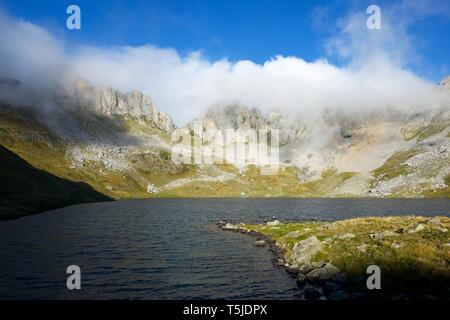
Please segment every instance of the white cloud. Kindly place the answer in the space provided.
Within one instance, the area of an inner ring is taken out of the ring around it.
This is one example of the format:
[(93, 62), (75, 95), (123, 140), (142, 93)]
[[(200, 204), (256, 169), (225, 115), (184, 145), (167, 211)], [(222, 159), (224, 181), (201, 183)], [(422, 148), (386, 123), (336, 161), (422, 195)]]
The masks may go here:
[(173, 49), (162, 49), (150, 45), (139, 47), (100, 47), (86, 46), (68, 49), (62, 40), (57, 39), (44, 29), (28, 22), (0, 15), (0, 77), (14, 78), (38, 86), (50, 86), (70, 83), (76, 76), (85, 79), (96, 85), (109, 86), (126, 91), (138, 89), (153, 97), (160, 109), (170, 114), (179, 125), (203, 115), (206, 110), (212, 106), (238, 101), (249, 107), (255, 107), (264, 112), (277, 110), (289, 115), (309, 116), (316, 114), (325, 108), (338, 109), (350, 112), (381, 108), (410, 107), (425, 108), (440, 105), (442, 96), (433, 85), (405, 69), (404, 58), (412, 55), (409, 37), (404, 27), (394, 28), (387, 19), (383, 24), (384, 32), (367, 38), (367, 30), (361, 30), (365, 25), (364, 15), (351, 15), (341, 23), (341, 31), (327, 42), (329, 49), (348, 59), (349, 63), (344, 67), (337, 67), (322, 59), (312, 62), (307, 62), (300, 58), (278, 56), (261, 64), (245, 61), (231, 62), (227, 60), (207, 61), (199, 51), (183, 57)]

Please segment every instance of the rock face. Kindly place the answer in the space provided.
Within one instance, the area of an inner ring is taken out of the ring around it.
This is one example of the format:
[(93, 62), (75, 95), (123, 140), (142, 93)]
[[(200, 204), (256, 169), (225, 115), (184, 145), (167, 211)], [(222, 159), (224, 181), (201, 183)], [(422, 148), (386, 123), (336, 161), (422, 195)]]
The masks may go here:
[[(267, 117), (264, 117), (260, 111), (254, 108), (250, 109), (240, 104), (232, 104), (224, 107), (211, 109), (207, 111), (205, 115), (201, 121), (204, 129), (217, 129), (222, 130), (231, 129), (235, 130), (239, 129), (243, 130), (254, 129), (252, 130), (267, 129), (279, 129), (279, 144), (284, 145), (297, 139), (300, 135), (303, 125), (294, 123), (288, 124), (285, 118), (278, 112), (270, 112)], [(193, 129), (193, 123), (188, 124), (188, 128)]]
[(110, 88), (106, 88), (94, 87), (83, 81), (80, 81), (75, 91), (76, 103), (81, 104), (90, 104), (94, 111), (102, 115), (108, 116), (119, 115), (126, 115), (134, 117), (142, 117), (151, 120), (156, 127), (170, 134), (176, 128), (170, 116), (165, 113), (158, 110), (155, 103), (150, 97), (145, 95), (139, 91), (134, 91), (127, 93), (121, 93), (120, 91)]

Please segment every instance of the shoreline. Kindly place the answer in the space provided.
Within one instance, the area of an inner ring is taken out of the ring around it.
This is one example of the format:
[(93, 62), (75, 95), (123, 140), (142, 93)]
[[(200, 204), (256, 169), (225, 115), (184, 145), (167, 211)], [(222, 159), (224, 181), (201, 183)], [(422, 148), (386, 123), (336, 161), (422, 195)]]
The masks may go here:
[[(254, 246), (269, 246), (269, 250), (274, 253), (274, 265), (283, 266), (286, 272), (295, 276), (305, 299), (336, 300), (361, 300), (382, 299), (401, 300), (418, 299), (423, 300), (450, 299), (450, 240), (448, 230), (450, 218), (443, 216), (428, 217), (418, 216), (389, 216), (387, 217), (375, 217), (357, 218), (333, 221), (287, 221), (283, 223), (276, 220), (255, 224), (238, 223), (234, 224), (220, 221), (217, 224), (220, 229), (249, 235), (255, 238)], [(333, 254), (329, 256), (323, 248), (331, 242), (344, 242), (344, 249), (337, 249), (343, 257), (349, 254), (348, 261), (353, 259), (355, 247), (363, 253), (372, 249), (368, 243), (370, 239), (380, 242), (373, 251), (373, 260), (383, 262), (383, 268), (389, 271), (385, 277), (394, 283), (385, 290), (367, 290), (366, 280), (370, 275), (365, 273), (361, 267), (358, 273), (346, 266), (346, 259), (333, 259)], [(348, 225), (353, 232), (358, 229), (358, 223), (365, 227), (374, 220), (386, 229), (377, 233), (370, 233), (367, 239), (355, 241), (361, 236), (348, 232), (326, 238), (318, 232), (332, 229), (334, 224), (340, 225), (340, 232)], [(443, 258), (443, 266), (436, 266), (436, 258), (424, 263), (427, 252), (419, 252), (423, 247), (421, 241), (431, 247), (436, 246)], [(405, 255), (392, 256), (390, 251), (405, 250), (410, 246), (415, 254), (406, 253), (406, 257), (413, 266), (416, 260), (423, 263), (417, 265), (417, 269), (408, 269), (403, 267)], [(436, 239), (426, 239), (435, 232), (441, 233), (436, 236), (440, 236), (445, 243), (436, 245)], [(298, 230), (300, 226), (306, 230), (313, 226), (317, 229), (313, 232), (302, 236)], [(402, 279), (413, 270), (413, 276), (409, 283), (404, 283)], [(388, 238), (395, 241), (386, 250), (384, 241)], [(416, 222), (405, 230), (400, 227), (401, 223), (410, 224)], [(395, 232), (388, 229), (391, 224), (400, 226)], [(422, 274), (423, 270), (435, 272), (430, 275)], [(285, 238), (292, 235), (293, 239)]]

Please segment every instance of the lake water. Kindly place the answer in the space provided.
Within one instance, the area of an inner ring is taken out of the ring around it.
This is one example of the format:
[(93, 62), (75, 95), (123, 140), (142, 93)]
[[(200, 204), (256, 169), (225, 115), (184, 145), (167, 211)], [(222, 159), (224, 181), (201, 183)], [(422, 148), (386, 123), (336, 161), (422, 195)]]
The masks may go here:
[[(273, 263), (273, 255), (267, 247), (253, 247), (254, 238), (238, 233), (222, 231), (215, 225), (219, 220), (242, 221), (262, 221), (273, 216), (281, 220), (333, 220), (363, 216), (404, 215), (450, 215), (450, 200), (409, 200), (289, 199), (151, 199), (77, 205), (15, 220), (0, 222), (0, 299), (20, 298), (31, 299), (209, 299), (297, 299), (300, 295), (295, 279)], [(82, 289), (69, 291), (66, 287), (66, 268), (70, 265), (80, 265)]]

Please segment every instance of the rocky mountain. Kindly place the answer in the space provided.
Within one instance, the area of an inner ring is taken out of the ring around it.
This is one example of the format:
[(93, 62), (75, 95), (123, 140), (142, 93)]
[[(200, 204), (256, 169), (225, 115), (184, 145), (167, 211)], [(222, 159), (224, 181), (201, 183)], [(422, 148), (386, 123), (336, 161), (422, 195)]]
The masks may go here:
[[(325, 111), (313, 118), (303, 119), (275, 112), (265, 115), (256, 109), (250, 109), (238, 103), (209, 110), (201, 120), (204, 128), (231, 129), (279, 129), (280, 165), (275, 175), (262, 175), (260, 169), (254, 165), (212, 164), (208, 165), (176, 164), (171, 160), (171, 134), (178, 129), (193, 130), (193, 122), (182, 128), (176, 128), (170, 116), (159, 110), (152, 98), (137, 91), (125, 93), (109, 88), (99, 88), (80, 80), (74, 87), (46, 95), (45, 99), (13, 80), (1, 80), (0, 85), (0, 143), (34, 167), (64, 179), (86, 183), (98, 192), (113, 198), (171, 197), (370, 197), (448, 197), (450, 178), (450, 145), (450, 102), (439, 107), (425, 111), (412, 109), (367, 111), (350, 114), (331, 110)], [(441, 83), (442, 90), (448, 90), (449, 78)], [(10, 97), (18, 97), (18, 91), (23, 99), (14, 102)]]
[(107, 117), (116, 116), (126, 116), (144, 119), (148, 121), (157, 128), (169, 134), (176, 128), (170, 116), (158, 110), (156, 105), (152, 99), (138, 91), (133, 91), (125, 94), (111, 88), (105, 88), (95, 87), (84, 81), (79, 81), (76, 86), (75, 91), (66, 95), (72, 107), (76, 109), (82, 106), (93, 112)]

